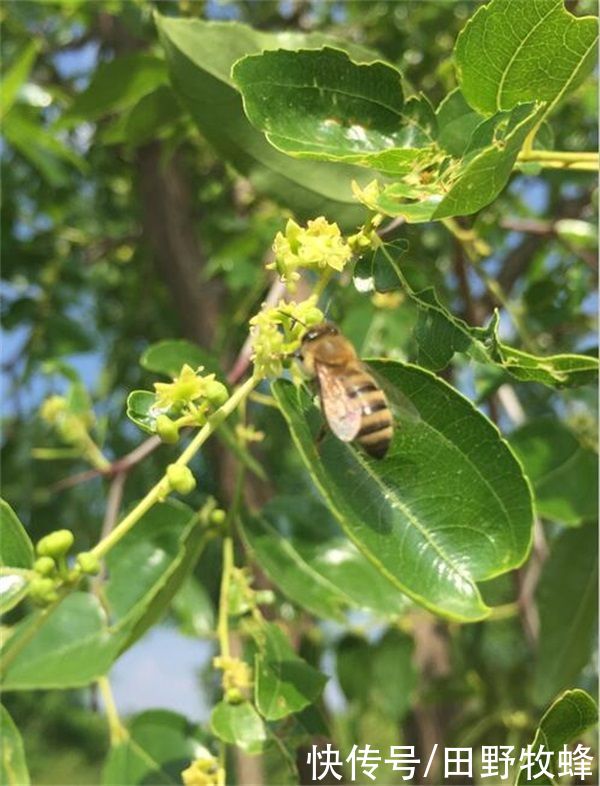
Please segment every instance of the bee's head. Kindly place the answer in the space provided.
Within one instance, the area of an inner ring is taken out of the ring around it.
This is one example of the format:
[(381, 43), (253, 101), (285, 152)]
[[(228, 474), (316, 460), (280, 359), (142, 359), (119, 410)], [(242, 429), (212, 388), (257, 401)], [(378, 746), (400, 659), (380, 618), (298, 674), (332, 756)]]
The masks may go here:
[(330, 322), (323, 322), (308, 329), (302, 337), (301, 342), (304, 345), (314, 341), (326, 335), (335, 336), (339, 335), (339, 330), (336, 325)]

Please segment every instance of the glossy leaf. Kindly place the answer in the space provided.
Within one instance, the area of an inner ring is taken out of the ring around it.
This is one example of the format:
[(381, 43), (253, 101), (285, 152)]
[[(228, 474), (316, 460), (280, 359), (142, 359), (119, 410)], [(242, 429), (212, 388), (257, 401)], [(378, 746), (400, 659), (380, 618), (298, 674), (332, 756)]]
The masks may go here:
[(3, 652), (8, 656), (16, 645), (20, 647), (22, 640), (28, 640), (8, 667), (4, 676), (3, 685), (4, 690), (62, 689), (85, 686), (107, 672), (120, 646), (119, 638), (110, 634), (105, 613), (96, 597), (88, 593), (72, 592), (57, 606), (46, 611), (38, 611), (29, 615), (16, 625), (13, 633), (3, 647)]
[(212, 732), (220, 739), (229, 744), (235, 745), (249, 754), (259, 754), (263, 749), (267, 740), (266, 729), (264, 723), (251, 703), (247, 701), (237, 704), (231, 704), (221, 701), (213, 709), (210, 722)]
[(165, 613), (173, 597), (193, 568), (206, 542), (205, 533), (199, 523), (197, 514), (188, 506), (173, 500), (168, 500), (149, 510), (132, 530), (109, 552), (106, 561), (109, 577), (103, 592), (111, 614), (111, 624), (116, 632), (127, 631), (127, 637), (123, 646), (128, 647)]
[(395, 270), (403, 290), (419, 309), (418, 320), (414, 334), (418, 344), (418, 363), (434, 370), (445, 368), (456, 352), (466, 352), (474, 359), (480, 362), (496, 364), (510, 375), (522, 381), (538, 382), (551, 387), (572, 387), (593, 382), (598, 376), (598, 358), (585, 355), (565, 354), (550, 356), (537, 356), (509, 347), (498, 338), (498, 313), (494, 314), (487, 328), (472, 327), (452, 314), (440, 303), (432, 287), (416, 293), (407, 281), (395, 259), (393, 247), (386, 246), (386, 257), (391, 267)]
[(391, 617), (405, 612), (409, 602), (363, 555), (339, 528), (328, 509), (318, 501), (304, 497), (280, 497), (273, 500), (257, 515), (242, 517), (243, 534), (257, 561), (273, 582), (297, 605), (320, 617), (343, 620), (345, 611), (352, 608), (369, 609), (382, 616)]
[(544, 105), (527, 104), (518, 106), (511, 113), (501, 113), (488, 121), (483, 121), (471, 134), (464, 157), (446, 160), (435, 172), (429, 172), (426, 177), (417, 178), (413, 175), (379, 188), (374, 191), (372, 187), (357, 193), (361, 201), (369, 208), (393, 217), (402, 217), (408, 222), (415, 223), (474, 213), (491, 203), (500, 193), (508, 181), (525, 138), (541, 119)]
[(433, 110), (423, 101), (404, 102), (400, 71), (382, 62), (355, 64), (345, 52), (327, 47), (317, 51), (269, 51), (243, 58), (233, 67), (232, 75), (243, 95), (245, 112), (254, 126), (265, 133), (268, 139), (277, 149), (295, 156), (359, 164), (392, 174), (407, 174), (429, 160), (434, 153), (432, 147), (437, 129)]
[(181, 773), (195, 758), (200, 756), (205, 749), (202, 744), (203, 740), (192, 724), (182, 716), (166, 710), (151, 710), (135, 716), (129, 723), (128, 738), (112, 747), (103, 768), (102, 781), (103, 786), (134, 786), (150, 784), (160, 784), (166, 786), (173, 784), (181, 785)]
[(494, 127), (493, 140), (487, 146), (479, 148), (472, 157), (467, 156), (456, 173), (445, 184), (448, 189), (432, 217), (438, 219), (460, 215), (471, 215), (492, 202), (500, 193), (508, 181), (521, 148), (528, 134), (541, 119), (543, 108), (527, 104), (518, 107), (508, 115), (499, 115)]
[(278, 720), (303, 709), (314, 702), (320, 695), (326, 682), (327, 678), (296, 654), (283, 631), (274, 623), (265, 623), (253, 634), (258, 648), (255, 673), (255, 698), (257, 710), (268, 720)]
[(171, 609), (180, 631), (185, 635), (192, 637), (210, 637), (214, 635), (215, 627), (215, 614), (212, 601), (206, 589), (195, 576), (189, 575), (184, 581), (172, 600)]
[(0, 614), (3, 614), (16, 606), (22, 600), (27, 596), (29, 588), (29, 579), (20, 573), (10, 572), (10, 569), (5, 569), (0, 575)]
[(574, 526), (596, 519), (598, 514), (598, 456), (590, 447), (586, 446), (564, 425), (557, 418), (545, 417), (528, 423), (511, 434), (509, 443), (521, 461), (534, 488), (537, 512), (542, 516), (551, 520)]
[(8, 503), (0, 498), (0, 566), (28, 569), (32, 567), (34, 555), (33, 546), (29, 537), (24, 527)]
[(323, 419), (306, 392), (280, 380), (272, 388), (287, 421), (295, 443), (320, 492), (345, 531), (366, 557), (399, 589), (430, 610), (449, 618), (471, 621), (485, 617), (489, 611), (480, 596), (475, 582), (499, 575), (521, 564), (527, 555), (531, 539), (532, 507), (530, 492), (520, 467), (493, 425), (462, 396), (434, 375), (411, 365), (388, 361), (373, 361), (373, 367), (389, 390), (390, 401), (408, 400), (409, 408), (394, 405), (398, 422), (387, 457), (381, 460), (371, 459), (354, 446), (339, 441), (330, 434), (317, 446), (314, 438)]
[(537, 592), (537, 602), (540, 619), (540, 630), (537, 659), (533, 685), (533, 695), (537, 704), (542, 705), (558, 692), (569, 685), (576, 683), (581, 670), (590, 660), (595, 642), (595, 625), (598, 614), (598, 543), (597, 526), (595, 522), (575, 530), (563, 532), (552, 545), (551, 555), (544, 565)]
[(378, 642), (370, 643), (363, 638), (350, 633), (339, 642), (336, 652), (336, 671), (342, 690), (349, 701), (357, 703), (364, 710), (375, 707), (391, 721), (400, 722), (410, 707), (412, 693), (417, 685), (417, 674), (412, 663), (414, 645), (410, 636), (395, 630), (388, 630)]
[(127, 417), (145, 432), (152, 434), (156, 434), (156, 419), (161, 412), (155, 408), (156, 399), (154, 394), (149, 391), (143, 390), (134, 390), (128, 395), (127, 402)]
[(470, 107), (460, 89), (456, 88), (445, 97), (436, 110), (436, 115), (439, 129), (438, 144), (451, 155), (458, 158), (463, 156), (468, 148), (471, 136), (484, 117)]
[(23, 742), (19, 731), (7, 710), (0, 704), (0, 782), (6, 786), (29, 786), (30, 778), (25, 757)]
[(517, 104), (535, 100), (553, 102), (577, 87), (594, 67), (598, 35), (597, 21), (594, 17), (578, 18), (565, 9), (563, 0), (534, 0), (524, 3), (519, 0), (493, 0), (476, 11), (459, 35), (455, 48), (455, 60), (462, 92), (471, 106), (484, 114), (514, 108)]
[(594, 382), (598, 376), (598, 358), (591, 356), (572, 354), (563, 354), (548, 356), (535, 356), (529, 353), (508, 346), (495, 338), (492, 348), (492, 357), (499, 362), (513, 377), (526, 382), (538, 382), (549, 386), (561, 388), (589, 384)]
[(189, 341), (177, 339), (178, 340), (164, 340), (151, 345), (145, 350), (140, 359), (140, 363), (145, 370), (175, 378), (180, 372), (184, 364), (189, 364), (193, 369), (204, 367), (206, 373), (219, 371), (216, 362), (208, 353), (197, 345)]
[[(364, 254), (356, 261), (353, 273), (353, 279), (356, 290), (362, 293), (371, 292), (387, 292), (397, 290), (401, 285), (399, 279), (380, 247)], [(395, 260), (401, 259), (408, 251), (409, 243), (402, 238), (387, 244), (388, 253), (392, 253)]]
[[(547, 767), (550, 772), (556, 773), (558, 760), (557, 753), (567, 744), (575, 740), (589, 729), (594, 727), (598, 721), (598, 712), (596, 704), (590, 695), (582, 690), (577, 689), (566, 691), (556, 699), (543, 716), (541, 720), (532, 743), (532, 750), (537, 752), (542, 744), (545, 750), (553, 752)], [(556, 781), (548, 778), (545, 774), (540, 777), (528, 779), (525, 772), (520, 772), (515, 782), (515, 786), (532, 786), (537, 783), (546, 786)]]
[[(301, 218), (312, 218), (322, 213), (335, 213), (337, 222), (353, 226), (363, 221), (364, 212), (353, 200), (350, 185), (352, 180), (366, 181), (369, 176), (353, 167), (294, 160), (273, 148), (259, 131), (253, 128), (244, 115), (241, 98), (229, 74), (234, 62), (246, 55), (271, 49), (320, 47), (336, 40), (319, 33), (265, 33), (235, 22), (221, 22), (171, 18), (156, 15), (156, 20), (174, 88), (203, 135), (219, 154), (252, 182), (257, 190), (283, 202)], [(354, 45), (347, 45), (354, 58), (369, 58), (369, 53)]]

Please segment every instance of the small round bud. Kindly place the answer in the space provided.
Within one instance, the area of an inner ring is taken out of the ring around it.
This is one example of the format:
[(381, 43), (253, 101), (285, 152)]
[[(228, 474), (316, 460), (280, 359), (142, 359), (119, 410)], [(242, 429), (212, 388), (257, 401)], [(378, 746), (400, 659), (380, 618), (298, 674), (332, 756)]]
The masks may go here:
[(217, 380), (211, 380), (206, 383), (205, 394), (206, 398), (215, 409), (223, 405), (229, 396), (226, 386)]
[(77, 555), (76, 562), (82, 573), (90, 575), (97, 575), (100, 571), (100, 562), (96, 555), (91, 552), (82, 552)]
[(40, 556), (57, 557), (62, 556), (68, 552), (72, 546), (74, 541), (74, 537), (71, 531), (64, 529), (55, 531), (44, 537), (38, 542), (36, 548), (37, 552)]
[(244, 696), (239, 688), (234, 687), (228, 689), (225, 693), (224, 698), (227, 703), (232, 704), (239, 704), (246, 700)]
[(214, 525), (219, 526), (225, 522), (226, 518), (226, 513), (224, 510), (217, 508), (211, 512), (210, 517), (210, 523)]
[(40, 409), (40, 415), (42, 419), (49, 423), (55, 423), (57, 419), (67, 408), (67, 400), (62, 396), (54, 395), (46, 399), (43, 403)]
[(169, 483), (172, 489), (182, 494), (188, 494), (196, 487), (196, 481), (190, 469), (186, 466), (172, 464), (167, 467), (166, 475)]
[(56, 569), (56, 565), (54, 561), (51, 557), (47, 556), (41, 556), (34, 562), (33, 569), (41, 576), (47, 577), (51, 575)]
[(30, 582), (29, 589), (31, 600), (40, 605), (46, 605), (55, 601), (58, 599), (55, 582), (49, 578), (36, 577)]
[(156, 431), (162, 442), (169, 444), (173, 444), (177, 442), (179, 438), (179, 429), (175, 422), (170, 419), (167, 415), (161, 414), (156, 419)]

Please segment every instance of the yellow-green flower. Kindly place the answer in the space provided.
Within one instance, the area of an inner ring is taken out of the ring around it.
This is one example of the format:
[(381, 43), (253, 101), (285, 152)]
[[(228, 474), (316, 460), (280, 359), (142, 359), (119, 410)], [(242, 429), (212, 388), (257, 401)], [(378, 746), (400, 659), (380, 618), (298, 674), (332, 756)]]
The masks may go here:
[(355, 198), (367, 207), (373, 210), (378, 210), (378, 202), (381, 192), (381, 188), (377, 180), (373, 180), (368, 185), (363, 188), (355, 181), (352, 181), (351, 187)]
[(308, 221), (306, 228), (302, 227), (292, 219), (288, 220), (284, 234), (280, 232), (276, 235), (273, 245), (275, 260), (266, 267), (277, 270), (281, 278), (292, 292), (300, 276), (299, 268), (324, 270), (328, 267), (336, 271), (341, 271), (352, 256), (352, 251), (343, 237), (337, 224), (328, 222), (323, 216)]
[(40, 415), (43, 420), (50, 424), (56, 423), (58, 419), (67, 409), (68, 405), (65, 397), (58, 395), (52, 395), (45, 399), (40, 408)]
[(192, 762), (188, 768), (182, 771), (181, 776), (184, 786), (217, 786), (217, 784), (224, 781), (224, 774), (216, 758), (212, 756), (208, 750), (202, 748), (198, 757)]
[(156, 408), (166, 411), (172, 408), (179, 410), (185, 406), (203, 397), (206, 391), (207, 383), (214, 381), (215, 375), (211, 374), (201, 377), (202, 366), (195, 370), (185, 363), (178, 376), (175, 377), (171, 383), (154, 383), (156, 394)]
[(284, 361), (298, 349), (301, 337), (307, 328), (324, 320), (323, 314), (316, 306), (317, 298), (313, 296), (300, 303), (280, 301), (277, 306), (263, 309), (250, 320), (252, 344), (252, 359), (257, 373), (264, 378), (278, 376), (282, 373)]

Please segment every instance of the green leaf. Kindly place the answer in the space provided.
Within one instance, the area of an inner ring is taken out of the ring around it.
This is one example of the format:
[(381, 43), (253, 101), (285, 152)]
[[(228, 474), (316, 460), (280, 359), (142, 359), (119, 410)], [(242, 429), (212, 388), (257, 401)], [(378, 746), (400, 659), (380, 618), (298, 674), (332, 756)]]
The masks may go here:
[(361, 637), (351, 634), (344, 637), (338, 645), (336, 652), (336, 672), (342, 689), (348, 701), (355, 701), (365, 710), (374, 706), (391, 721), (397, 723), (401, 721), (410, 707), (412, 694), (417, 684), (417, 674), (412, 662), (414, 646), (411, 637), (397, 630), (388, 630), (378, 642), (371, 644)]
[[(353, 273), (353, 279), (356, 290), (362, 293), (377, 291), (386, 292), (397, 290), (401, 285), (397, 275), (391, 266), (381, 248), (377, 248), (360, 256), (355, 265)], [(387, 250), (394, 255), (394, 259), (398, 260), (407, 253), (410, 244), (404, 239), (399, 239), (387, 244)]]
[(491, 203), (500, 193), (508, 181), (522, 145), (527, 135), (541, 119), (544, 105), (527, 104), (516, 107), (511, 113), (501, 113), (488, 121), (484, 121), (473, 131), (463, 159), (446, 159), (443, 164), (423, 177), (415, 177), (414, 173), (375, 192), (370, 187), (360, 195), (361, 201), (369, 208), (393, 217), (402, 217), (408, 222), (415, 223), (474, 213)]
[(129, 735), (127, 739), (112, 746), (103, 769), (102, 780), (103, 786), (133, 786), (154, 784), (165, 786), (169, 784), (181, 785), (181, 771), (189, 766), (190, 762), (203, 755), (211, 756), (203, 745), (204, 740), (195, 727), (184, 716), (165, 710), (151, 710), (135, 716), (129, 723)]
[(422, 98), (405, 104), (400, 71), (382, 62), (359, 64), (352, 62), (345, 52), (327, 47), (319, 51), (269, 51), (245, 57), (233, 66), (232, 76), (242, 93), (246, 114), (254, 126), (265, 133), (269, 141), (278, 149), (291, 155), (328, 161), (339, 161), (370, 167), (392, 174), (407, 174), (431, 159), (436, 131), (436, 121), (433, 112)]
[[(34, 120), (30, 112), (24, 107), (17, 104), (8, 112), (3, 120), (3, 134), (10, 145), (34, 166), (52, 187), (60, 187), (69, 182), (70, 176), (69, 167), (74, 167), (82, 172), (87, 172), (88, 166), (84, 159), (53, 135), (53, 132), (43, 126), (41, 119)], [(67, 320), (63, 315), (53, 315), (57, 325), (61, 325), (61, 320)]]
[(14, 572), (10, 572), (10, 569), (4, 569), (0, 575), (0, 614), (4, 614), (17, 605), (27, 596), (29, 589), (29, 583), (28, 578), (19, 573)]
[(218, 366), (215, 360), (204, 350), (194, 343), (184, 340), (163, 340), (148, 347), (141, 356), (140, 363), (146, 370), (174, 378), (179, 374), (184, 364), (189, 364), (193, 369), (202, 366), (208, 374), (218, 372)]
[(120, 639), (110, 634), (105, 613), (96, 597), (88, 593), (72, 592), (58, 606), (31, 614), (18, 623), (3, 648), (3, 653), (8, 657), (15, 646), (19, 649), (17, 656), (8, 667), (5, 673), (3, 684), (4, 690), (61, 689), (85, 686), (107, 672), (120, 646)]
[(156, 419), (161, 412), (156, 408), (156, 402), (155, 395), (149, 391), (141, 390), (134, 390), (128, 395), (127, 402), (127, 417), (145, 432), (152, 434), (156, 434)]
[[(300, 219), (310, 218), (323, 213), (333, 213), (341, 225), (354, 226), (364, 220), (364, 210), (356, 205), (351, 190), (351, 180), (367, 181), (369, 175), (354, 167), (293, 160), (273, 148), (259, 131), (253, 128), (244, 115), (241, 98), (230, 77), (231, 68), (235, 61), (248, 54), (280, 48), (320, 47), (335, 40), (318, 33), (264, 33), (239, 23), (178, 19), (156, 15), (156, 20), (174, 88), (203, 135), (219, 154), (250, 180), (257, 190), (274, 198), (295, 211)], [(349, 44), (354, 59), (369, 57), (365, 50)]]
[(28, 569), (32, 567), (34, 556), (33, 545), (24, 527), (8, 503), (0, 498), (0, 529), (1, 533), (0, 544), (0, 566)]
[(577, 18), (565, 9), (563, 0), (536, 0), (526, 3), (516, 0), (492, 0), (473, 15), (458, 37), (455, 48), (455, 58), (460, 86), (465, 97), (473, 108), (484, 114), (510, 109), (521, 103), (536, 101), (556, 102), (565, 94), (576, 88), (592, 70), (596, 61), (597, 19), (593, 17)]
[(184, 635), (202, 638), (213, 636), (215, 627), (215, 615), (212, 601), (206, 589), (195, 576), (189, 575), (184, 581), (172, 601), (171, 608), (179, 629)]
[(237, 704), (231, 704), (221, 701), (213, 709), (210, 722), (212, 732), (220, 739), (225, 742), (236, 746), (249, 754), (259, 754), (263, 749), (267, 739), (266, 729), (264, 724), (253, 705), (247, 701)]
[(133, 105), (146, 95), (167, 82), (167, 73), (164, 61), (151, 54), (141, 52), (122, 56), (99, 65), (88, 86), (76, 96), (70, 108), (59, 121), (59, 125), (67, 125), (81, 119), (92, 121), (110, 113), (119, 111)]
[(533, 686), (533, 695), (537, 704), (544, 704), (559, 691), (576, 681), (583, 667), (589, 662), (595, 642), (595, 625), (598, 614), (598, 541), (597, 528), (595, 522), (575, 530), (563, 532), (553, 544), (550, 558), (545, 562), (537, 593), (537, 602), (540, 618), (540, 631), (537, 660)]
[[(582, 690), (577, 689), (566, 691), (556, 699), (543, 716), (537, 729), (532, 745), (532, 751), (537, 752), (543, 744), (545, 750), (553, 752), (547, 767), (550, 772), (556, 773), (557, 758), (556, 753), (566, 745), (579, 737), (587, 730), (595, 726), (598, 721), (598, 712), (596, 704), (589, 694)], [(549, 779), (546, 775), (528, 780), (525, 772), (521, 771), (515, 782), (515, 786), (532, 786), (537, 783), (546, 786), (556, 781)]]
[[(532, 505), (529, 487), (516, 460), (494, 426), (466, 399), (441, 380), (417, 367), (390, 361), (374, 361), (373, 368), (382, 379), (395, 411), (397, 422), (390, 450), (383, 460), (370, 459), (358, 449), (329, 435), (317, 446), (315, 438), (323, 419), (306, 392), (282, 381), (275, 382), (272, 389), (290, 428), (294, 442), (323, 497), (353, 542), (397, 588), (432, 611), (448, 618), (466, 621), (482, 620), (489, 612), (475, 584), (521, 565), (527, 555), (531, 541)], [(398, 398), (408, 402), (411, 414), (396, 405)]]
[(206, 542), (206, 534), (199, 522), (197, 514), (185, 504), (172, 500), (166, 501), (150, 509), (109, 553), (106, 560), (109, 577), (105, 586), (104, 595), (110, 611), (113, 631), (127, 631), (127, 637), (123, 644), (124, 648), (131, 646), (145, 631), (165, 613), (172, 599), (194, 567)]
[(4, 786), (29, 786), (30, 778), (25, 757), (25, 753), (21, 736), (8, 711), (0, 704), (0, 728), (2, 732), (0, 736), (0, 780)]
[(104, 144), (125, 144), (131, 148), (135, 148), (154, 139), (161, 138), (167, 130), (173, 128), (174, 124), (182, 117), (182, 109), (172, 89), (165, 85), (160, 85), (156, 89), (144, 96), (128, 111), (119, 116), (115, 122), (102, 133), (101, 140)]
[(571, 354), (564, 354), (549, 356), (535, 356), (504, 344), (495, 337), (493, 342), (491, 355), (494, 360), (502, 365), (510, 375), (524, 382), (538, 382), (548, 386), (560, 388), (590, 384), (598, 378), (598, 358), (591, 356)]
[(4, 117), (16, 100), (19, 90), (28, 78), (36, 58), (39, 47), (39, 40), (33, 39), (22, 49), (8, 70), (3, 74), (2, 81), (2, 90), (0, 96), (0, 117)]
[(549, 356), (537, 356), (512, 348), (501, 342), (498, 336), (498, 316), (497, 311), (486, 328), (472, 327), (462, 320), (452, 315), (438, 300), (434, 290), (430, 287), (417, 293), (413, 290), (393, 257), (393, 249), (386, 245), (386, 256), (391, 267), (395, 270), (404, 291), (420, 310), (414, 335), (418, 344), (418, 362), (434, 370), (444, 368), (451, 360), (455, 352), (466, 352), (474, 359), (480, 362), (496, 364), (510, 375), (522, 381), (538, 382), (548, 386), (560, 388), (587, 384), (595, 380), (598, 374), (598, 359), (592, 356), (568, 354)]
[(328, 509), (317, 500), (304, 497), (278, 497), (268, 503), (258, 515), (244, 515), (241, 522), (245, 539), (261, 567), (275, 584), (296, 604), (317, 616), (344, 621), (346, 610), (353, 608), (369, 609), (382, 616), (393, 617), (405, 612), (409, 602), (362, 554), (340, 530)]
[(518, 107), (509, 114), (501, 114), (494, 119), (493, 141), (487, 146), (482, 148), (472, 157), (467, 156), (462, 162), (460, 168), (446, 184), (450, 188), (432, 215), (434, 220), (459, 215), (471, 215), (492, 202), (500, 193), (508, 181), (521, 148), (528, 134), (542, 117), (543, 107), (527, 104)]
[(554, 417), (543, 417), (528, 423), (511, 434), (509, 441), (515, 453), (519, 457), (534, 488), (537, 512), (545, 518), (573, 526), (596, 519), (598, 514), (598, 455), (590, 448), (582, 444), (576, 436), (562, 423)]
[(283, 631), (274, 623), (266, 623), (253, 633), (259, 651), (256, 657), (255, 682), (255, 700), (258, 711), (268, 720), (278, 720), (303, 709), (314, 702), (320, 695), (328, 679), (295, 653)]
[(466, 101), (460, 89), (456, 88), (445, 97), (436, 110), (436, 115), (439, 129), (438, 140), (439, 145), (447, 151), (452, 156), (459, 158), (465, 154), (472, 134), (483, 119), (481, 115), (473, 110)]

